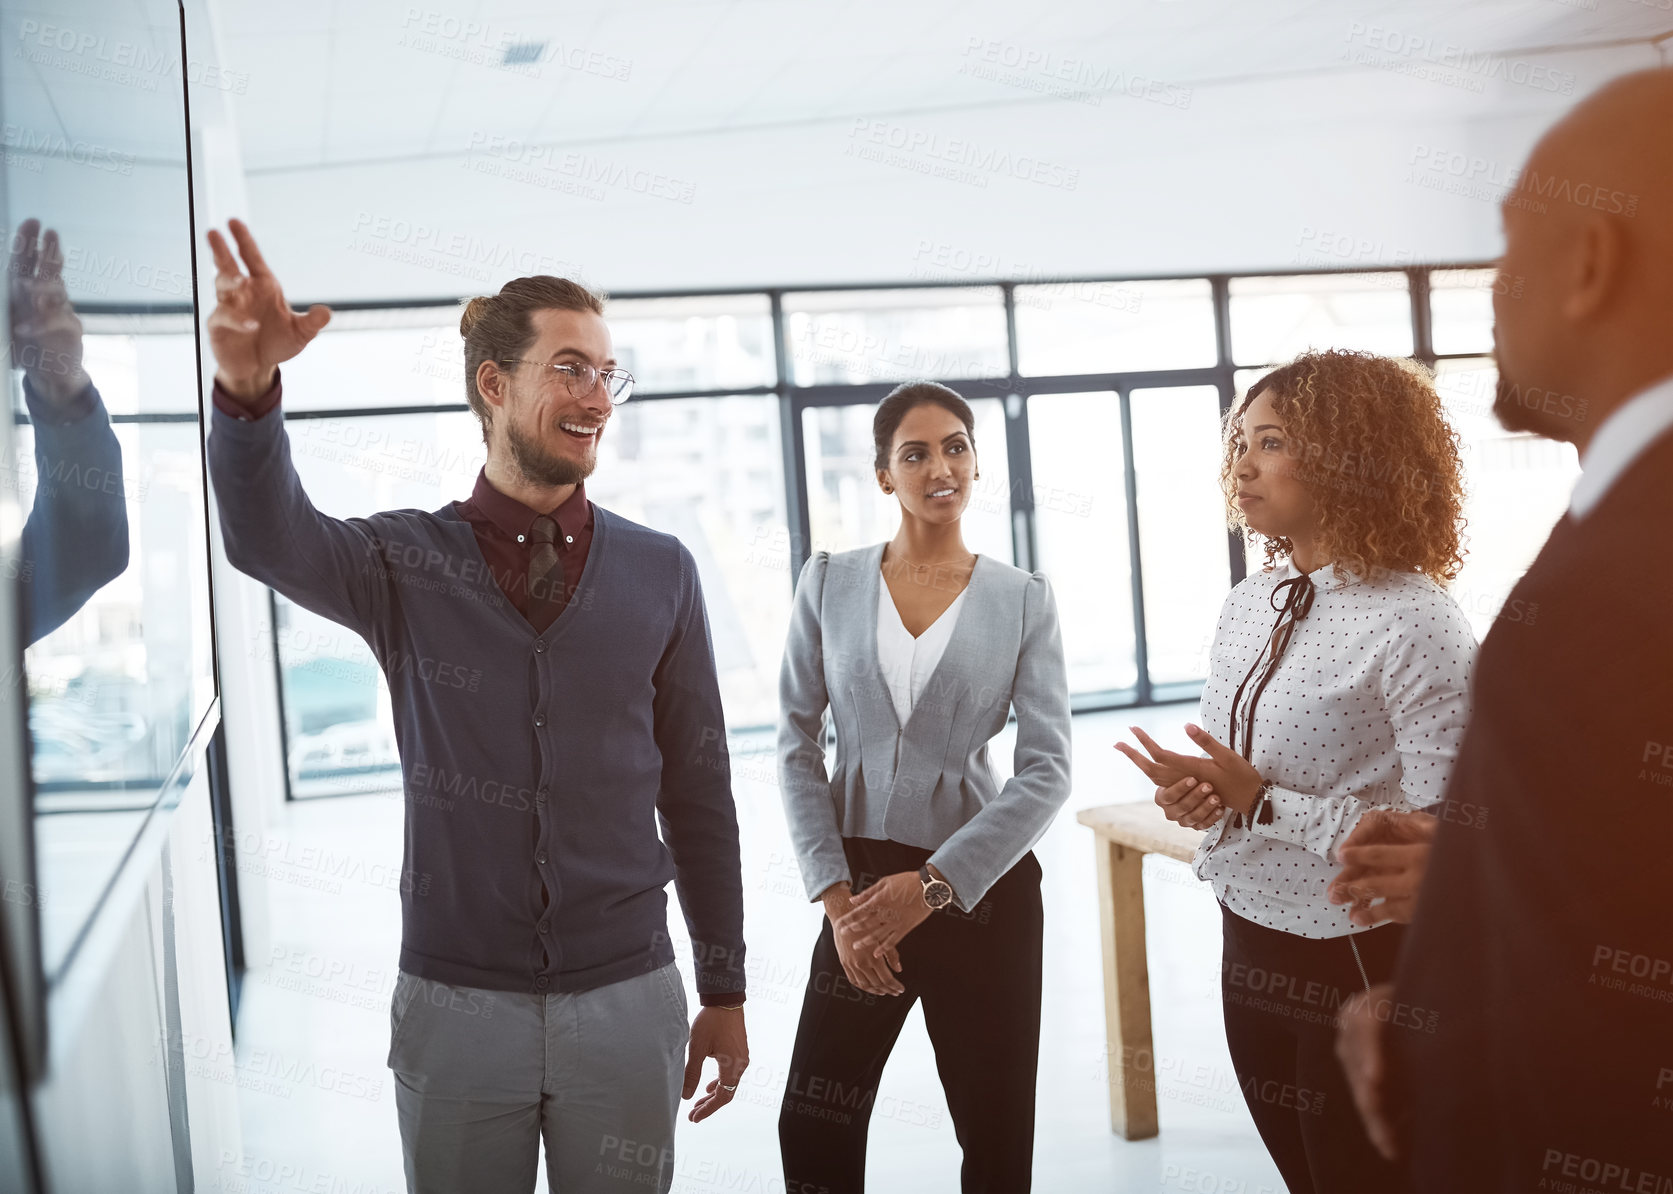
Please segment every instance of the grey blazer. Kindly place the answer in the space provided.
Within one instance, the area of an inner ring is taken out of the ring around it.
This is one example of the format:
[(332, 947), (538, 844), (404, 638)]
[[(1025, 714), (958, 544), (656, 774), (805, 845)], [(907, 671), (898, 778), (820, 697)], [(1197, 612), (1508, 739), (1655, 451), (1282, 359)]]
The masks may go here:
[[(810, 557), (798, 581), (780, 680), (779, 776), (789, 827), (810, 901), (834, 883), (852, 879), (842, 844), (843, 836), (886, 839), (933, 850), (930, 861), (945, 875), (961, 908), (970, 912), (993, 883), (1033, 848), (1070, 792), (1070, 709), (1057, 609), (1048, 579), (979, 555), (947, 649), (904, 726), (900, 725), (879, 663), (876, 639), (883, 545)], [(1000, 788), (989, 764), (988, 742), (1003, 729), (1014, 704), (1018, 722), (1013, 777)], [(827, 772), (824, 744), (827, 710), (837, 724), (834, 764)]]

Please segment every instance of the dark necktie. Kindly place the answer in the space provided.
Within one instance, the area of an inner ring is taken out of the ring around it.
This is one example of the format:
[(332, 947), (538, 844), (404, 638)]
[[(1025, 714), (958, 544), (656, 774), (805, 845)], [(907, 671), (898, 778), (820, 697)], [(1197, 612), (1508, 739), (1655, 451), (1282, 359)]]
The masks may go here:
[(538, 516), (533, 520), (530, 533), (533, 545), (530, 555), (527, 592), (528, 596), (527, 619), (539, 630), (543, 631), (556, 619), (564, 604), (564, 577), (562, 564), (556, 545), (557, 525), (550, 516)]

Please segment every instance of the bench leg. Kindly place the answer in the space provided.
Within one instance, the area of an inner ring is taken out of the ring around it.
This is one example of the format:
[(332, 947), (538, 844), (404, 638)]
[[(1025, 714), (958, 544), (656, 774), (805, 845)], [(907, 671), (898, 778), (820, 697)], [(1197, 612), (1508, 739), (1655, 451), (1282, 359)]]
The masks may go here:
[(1103, 840), (1096, 841), (1105, 996), (1109, 1093), (1112, 1130), (1130, 1141), (1157, 1136), (1156, 1071), (1152, 1042), (1142, 878), (1142, 852)]

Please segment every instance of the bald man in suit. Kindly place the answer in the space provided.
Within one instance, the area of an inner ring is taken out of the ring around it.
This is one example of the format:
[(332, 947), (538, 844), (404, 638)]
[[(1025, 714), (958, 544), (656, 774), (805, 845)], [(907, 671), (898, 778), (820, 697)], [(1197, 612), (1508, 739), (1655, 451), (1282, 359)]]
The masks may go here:
[(1673, 798), (1673, 70), (1623, 76), (1587, 99), (1542, 138), (1503, 206), (1506, 249), (1494, 301), (1499, 387), (1494, 411), (1505, 426), (1576, 444), (1583, 469), (1569, 508), (1509, 600), (1539, 611), (1534, 620), (1500, 620), (1482, 645), (1473, 676), (1473, 715), (1445, 800), (1476, 815), (1440, 818), (1394, 983), (1374, 990), (1344, 1018), (1340, 1046), (1367, 1129), (1386, 1155), (1405, 1157), (1414, 1191), (1673, 1192), (1673, 916), (1668, 906)]

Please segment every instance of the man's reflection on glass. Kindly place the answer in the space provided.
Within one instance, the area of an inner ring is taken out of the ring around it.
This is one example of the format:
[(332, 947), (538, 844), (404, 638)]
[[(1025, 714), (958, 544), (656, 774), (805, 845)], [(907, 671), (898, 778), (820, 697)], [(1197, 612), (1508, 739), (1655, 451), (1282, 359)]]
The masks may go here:
[(69, 300), (63, 277), (63, 252), (57, 233), (32, 218), (21, 222), (12, 244), (8, 268), (12, 363), (23, 370), (23, 393), (34, 436), (36, 483), (34, 501), (22, 533), (18, 572), (26, 642), (32, 644), (66, 622), (103, 586), (125, 571), (130, 553), (121, 451), (99, 393), (82, 366), (82, 325)]

